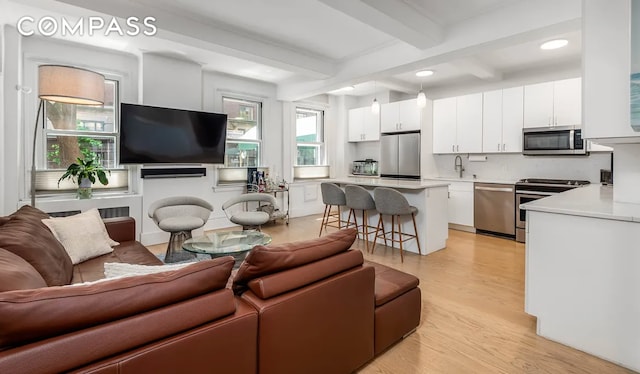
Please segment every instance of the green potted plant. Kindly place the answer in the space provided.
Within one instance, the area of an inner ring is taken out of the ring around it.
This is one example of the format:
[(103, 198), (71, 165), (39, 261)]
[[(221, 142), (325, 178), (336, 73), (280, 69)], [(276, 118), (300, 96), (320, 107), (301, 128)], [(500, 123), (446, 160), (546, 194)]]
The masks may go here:
[(92, 194), (92, 184), (96, 182), (96, 178), (103, 185), (108, 185), (108, 179), (105, 171), (100, 163), (94, 158), (78, 158), (76, 163), (70, 164), (63, 175), (58, 179), (58, 188), (61, 181), (68, 179), (78, 183), (78, 188), (77, 192), (78, 198), (83, 199), (91, 198)]

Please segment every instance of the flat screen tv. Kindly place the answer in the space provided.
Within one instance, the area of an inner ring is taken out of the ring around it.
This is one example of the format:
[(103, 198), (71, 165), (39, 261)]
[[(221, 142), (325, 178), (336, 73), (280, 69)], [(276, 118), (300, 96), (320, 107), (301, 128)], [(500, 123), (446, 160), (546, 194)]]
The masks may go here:
[(158, 164), (162, 163), (173, 164), (187, 163), (212, 164), (224, 163), (227, 115), (223, 114), (167, 108), (133, 104), (121, 103), (121, 109), (119, 158), (121, 164)]

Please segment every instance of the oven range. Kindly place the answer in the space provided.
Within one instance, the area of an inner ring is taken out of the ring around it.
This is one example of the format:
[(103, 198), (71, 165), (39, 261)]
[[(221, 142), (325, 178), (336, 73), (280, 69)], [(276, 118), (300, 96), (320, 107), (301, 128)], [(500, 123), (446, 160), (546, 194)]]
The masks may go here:
[(568, 190), (586, 185), (590, 183), (589, 181), (577, 180), (543, 179), (528, 178), (516, 182), (515, 187), (515, 194), (516, 202), (515, 206), (516, 214), (516, 241), (521, 242), (525, 242), (526, 216), (526, 211), (520, 208), (520, 204), (527, 203), (539, 199), (557, 194)]

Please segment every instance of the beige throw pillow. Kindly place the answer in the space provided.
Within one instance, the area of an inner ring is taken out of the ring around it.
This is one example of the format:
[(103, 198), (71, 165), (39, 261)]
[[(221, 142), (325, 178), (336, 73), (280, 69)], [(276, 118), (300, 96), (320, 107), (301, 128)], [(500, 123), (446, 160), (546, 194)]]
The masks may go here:
[(74, 265), (94, 257), (109, 253), (113, 251), (112, 246), (120, 244), (112, 240), (109, 236), (97, 209), (95, 208), (76, 215), (66, 217), (43, 219), (42, 221), (62, 244), (72, 261)]

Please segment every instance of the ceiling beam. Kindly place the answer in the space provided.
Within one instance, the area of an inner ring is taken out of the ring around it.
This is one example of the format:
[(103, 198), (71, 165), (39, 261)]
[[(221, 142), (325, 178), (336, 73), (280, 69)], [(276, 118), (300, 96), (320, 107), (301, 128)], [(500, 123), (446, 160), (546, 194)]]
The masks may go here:
[(340, 65), (336, 75), (328, 79), (295, 84), (278, 84), (278, 100), (293, 101), (333, 90), (348, 84), (372, 80), (416, 70), (442, 63), (474, 56), (480, 53), (507, 47), (513, 45), (555, 36), (559, 34), (581, 30), (581, 0), (538, 0), (534, 2), (517, 2), (452, 26), (447, 29), (446, 37), (440, 44), (425, 50), (420, 50), (403, 43), (396, 43), (346, 61)]
[(478, 58), (474, 57), (465, 58), (452, 61), (451, 64), (460, 70), (467, 73), (472, 75), (480, 79), (488, 81), (497, 81), (502, 80), (502, 73), (496, 69), (479, 60)]
[(429, 18), (420, 14), (404, 2), (397, 0), (318, 0), (330, 7), (374, 28), (421, 50), (434, 46), (441, 42), (443, 38), (443, 31), (441, 26)]
[(148, 5), (125, 0), (58, 0), (58, 1), (92, 11), (122, 18), (138, 14), (152, 14), (156, 19), (155, 25), (159, 28), (156, 37), (236, 57), (305, 75), (313, 79), (325, 79), (335, 74), (335, 62), (309, 51), (300, 51), (259, 35), (242, 30), (229, 25), (216, 23), (205, 19), (199, 19), (197, 15), (187, 16)]

